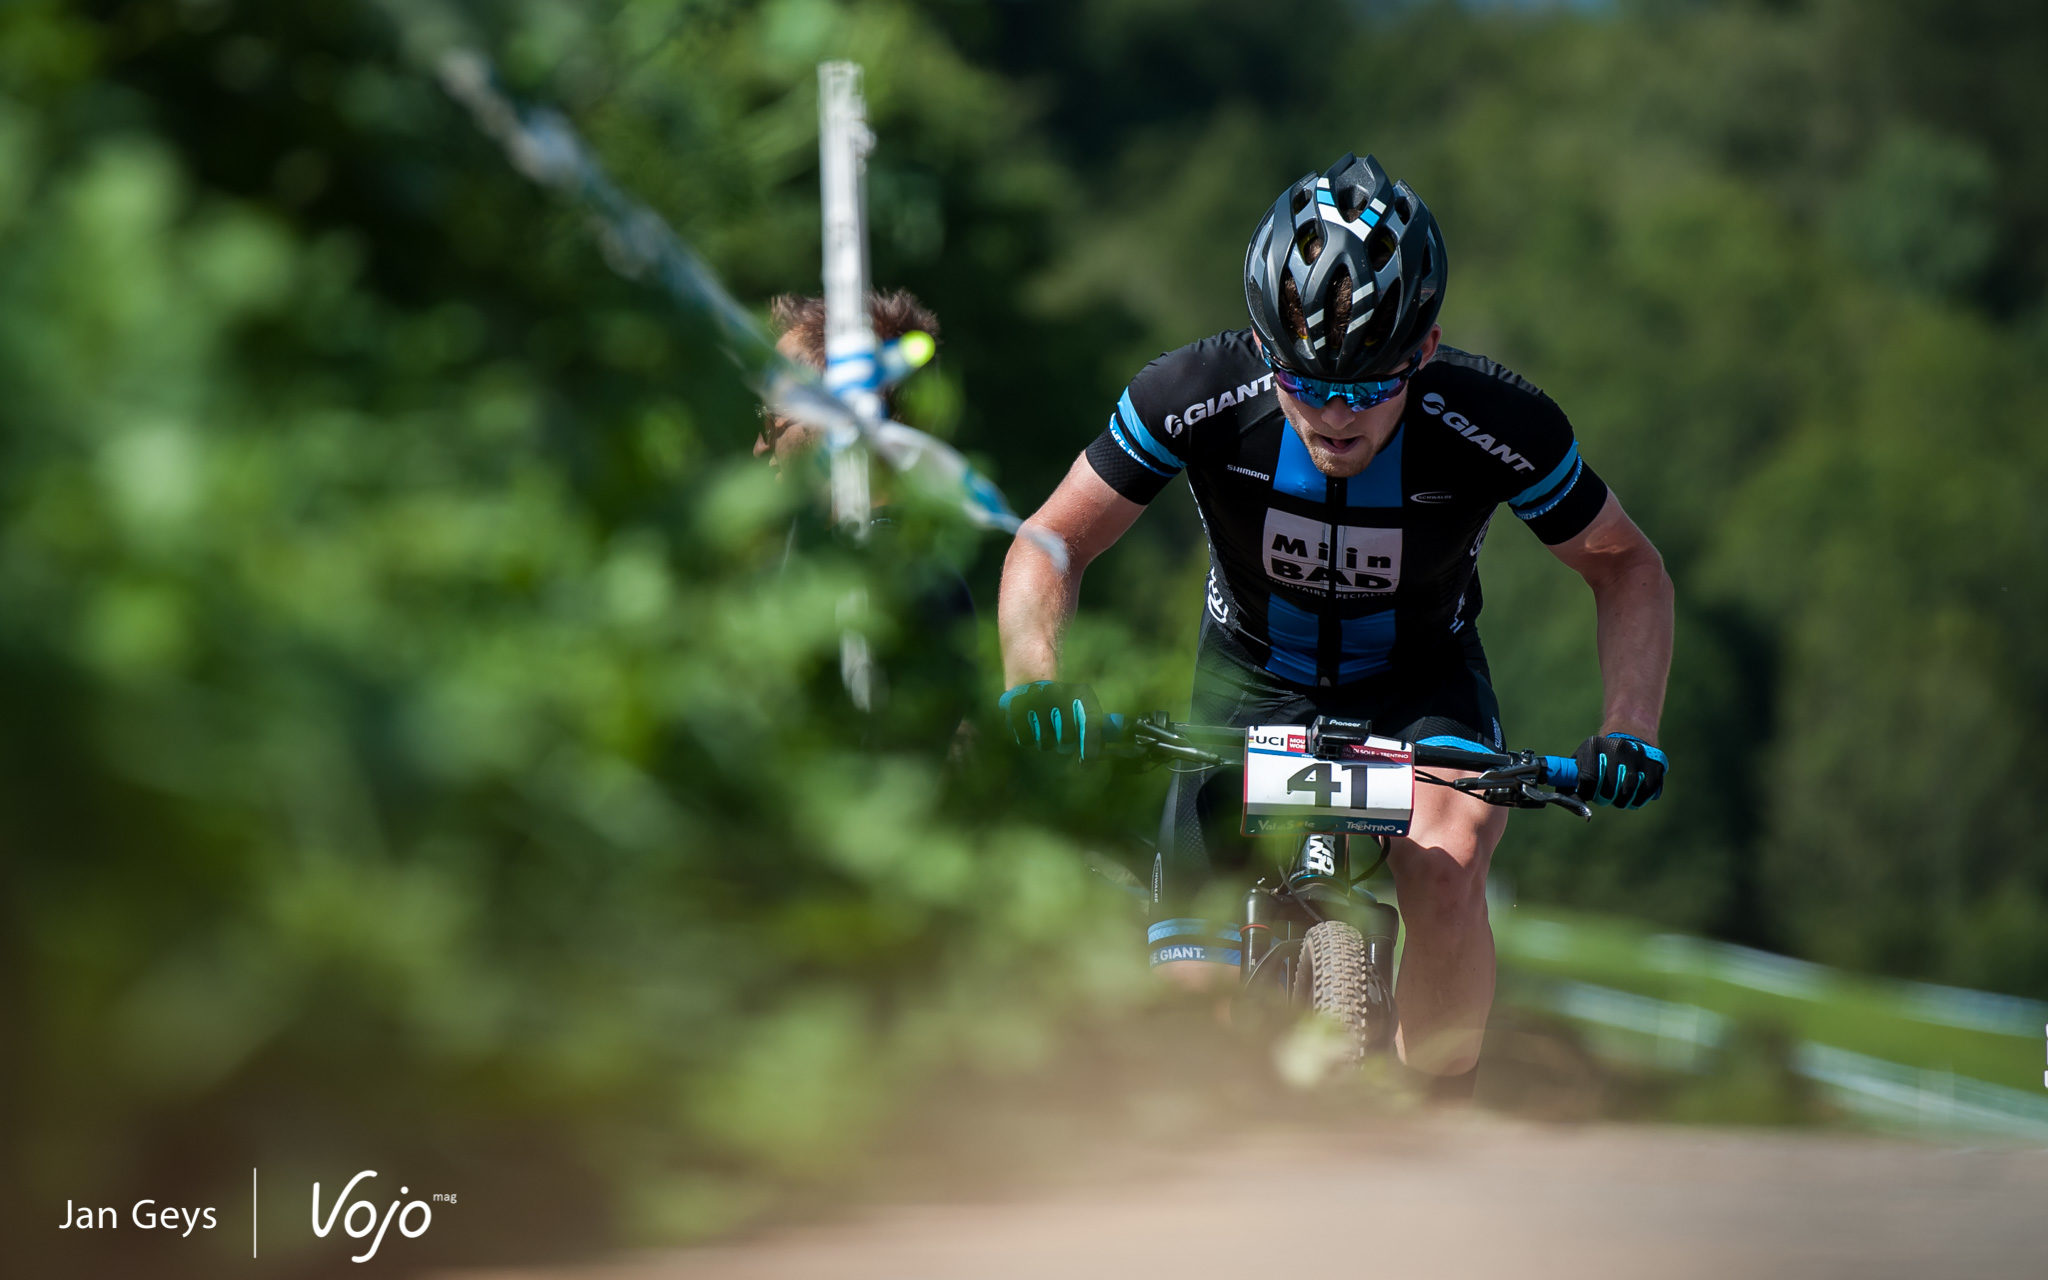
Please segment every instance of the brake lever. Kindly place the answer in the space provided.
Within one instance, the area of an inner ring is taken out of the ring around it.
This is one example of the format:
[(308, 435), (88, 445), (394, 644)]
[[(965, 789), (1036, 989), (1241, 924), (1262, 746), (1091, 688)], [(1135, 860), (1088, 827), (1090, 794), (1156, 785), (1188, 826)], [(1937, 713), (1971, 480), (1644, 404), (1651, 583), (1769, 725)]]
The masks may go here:
[(1528, 788), (1530, 794), (1540, 797), (1542, 803), (1565, 808), (1583, 821), (1590, 821), (1592, 816), (1591, 808), (1572, 794), (1560, 792), (1548, 792), (1538, 793)]
[(1447, 786), (1469, 794), (1498, 794), (1511, 795), (1534, 784), (1534, 767), (1508, 766), (1483, 773), (1449, 780)]
[(1146, 718), (1131, 722), (1128, 738), (1124, 746), (1132, 758), (1165, 757), (1205, 767), (1219, 767), (1229, 762), (1221, 755), (1194, 745), (1171, 731), (1163, 719)]
[(1448, 785), (1464, 794), (1471, 795), (1485, 803), (1502, 807), (1537, 808), (1544, 803), (1532, 789), (1532, 784), (1516, 779), (1485, 775), (1451, 780)]
[(1455, 789), (1474, 796), (1489, 804), (1525, 809), (1538, 809), (1552, 805), (1565, 808), (1583, 820), (1591, 821), (1591, 809), (1573, 795), (1545, 789), (1534, 780), (1532, 766), (1512, 766), (1485, 774), (1451, 780), (1449, 785)]

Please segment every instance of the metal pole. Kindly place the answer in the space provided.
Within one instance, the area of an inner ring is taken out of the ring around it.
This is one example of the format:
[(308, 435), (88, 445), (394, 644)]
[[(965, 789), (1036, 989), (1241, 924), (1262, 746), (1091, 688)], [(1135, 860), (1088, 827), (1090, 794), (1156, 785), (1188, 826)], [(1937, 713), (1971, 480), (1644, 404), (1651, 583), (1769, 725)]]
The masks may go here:
[[(830, 61), (819, 66), (822, 241), (826, 318), (824, 383), (868, 423), (880, 423), (884, 417), (877, 376), (877, 343), (867, 308), (869, 265), (866, 227), (865, 160), (875, 141), (866, 123), (859, 65)], [(853, 439), (835, 440), (831, 458), (831, 487), (834, 522), (862, 543), (867, 538), (872, 513), (867, 450)], [(863, 711), (872, 711), (882, 698), (880, 678), (860, 625), (866, 610), (865, 592), (855, 591), (840, 607), (842, 680), (853, 703)]]
[[(870, 287), (865, 198), (865, 160), (875, 141), (866, 124), (860, 66), (843, 61), (820, 64), (820, 142), (826, 357), (825, 385), (871, 423), (883, 420), (883, 405), (877, 390), (877, 343), (865, 302)], [(865, 537), (870, 511), (867, 455), (860, 447), (835, 449), (832, 482), (835, 520), (853, 526), (856, 537)]]

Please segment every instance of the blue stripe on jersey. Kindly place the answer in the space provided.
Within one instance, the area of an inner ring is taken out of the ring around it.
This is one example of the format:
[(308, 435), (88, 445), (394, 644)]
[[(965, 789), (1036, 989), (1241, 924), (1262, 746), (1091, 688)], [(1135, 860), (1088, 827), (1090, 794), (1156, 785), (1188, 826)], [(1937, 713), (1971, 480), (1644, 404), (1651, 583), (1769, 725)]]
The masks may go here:
[(1509, 500), (1510, 508), (1519, 516), (1525, 516), (1521, 508), (1536, 504), (1551, 495), (1551, 490), (1574, 471), (1580, 458), (1578, 447), (1575, 441), (1566, 454), (1550, 473)]
[(1397, 508), (1402, 505), (1402, 442), (1406, 432), (1397, 427), (1395, 433), (1362, 473), (1346, 480), (1346, 505), (1354, 507), (1384, 507)]
[(1112, 414), (1108, 425), (1111, 435), (1127, 455), (1151, 472), (1171, 479), (1177, 472), (1178, 468), (1171, 470), (1165, 469), (1148, 459), (1142, 449), (1131, 441), (1125, 432), (1118, 415)]
[(1341, 620), (1342, 652), (1338, 673), (1339, 683), (1346, 683), (1385, 671), (1391, 667), (1396, 625), (1394, 609)]
[(1298, 432), (1290, 426), (1281, 432), (1281, 444), (1273, 482), (1275, 490), (1319, 502), (1326, 497), (1326, 478), (1315, 466), (1309, 453)]
[(1300, 684), (1313, 685), (1317, 683), (1316, 653), (1319, 635), (1319, 621), (1314, 614), (1276, 596), (1268, 596), (1266, 628), (1271, 652), (1265, 669)]
[(1126, 390), (1119, 400), (1118, 413), (1130, 438), (1150, 456), (1156, 468), (1165, 467), (1170, 475), (1183, 469), (1183, 464), (1150, 431), (1143, 422)]
[(1526, 521), (1541, 517), (1555, 507), (1569, 495), (1583, 469), (1583, 460), (1579, 460), (1573, 469), (1570, 476), (1539, 505), (1532, 507), (1511, 507), (1511, 511), (1518, 517)]

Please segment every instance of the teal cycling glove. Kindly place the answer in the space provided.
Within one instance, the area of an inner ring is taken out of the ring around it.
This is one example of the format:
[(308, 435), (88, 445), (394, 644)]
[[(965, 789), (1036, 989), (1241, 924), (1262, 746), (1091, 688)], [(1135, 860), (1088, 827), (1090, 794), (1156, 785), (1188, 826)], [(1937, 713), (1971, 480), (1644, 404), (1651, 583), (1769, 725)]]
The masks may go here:
[(998, 701), (1007, 726), (1018, 744), (1090, 761), (1099, 757), (1108, 721), (1088, 684), (1041, 680), (1018, 685), (1003, 693)]
[(1579, 771), (1579, 798), (1624, 809), (1638, 808), (1659, 797), (1669, 760), (1660, 749), (1633, 735), (1618, 733), (1588, 737), (1574, 753)]

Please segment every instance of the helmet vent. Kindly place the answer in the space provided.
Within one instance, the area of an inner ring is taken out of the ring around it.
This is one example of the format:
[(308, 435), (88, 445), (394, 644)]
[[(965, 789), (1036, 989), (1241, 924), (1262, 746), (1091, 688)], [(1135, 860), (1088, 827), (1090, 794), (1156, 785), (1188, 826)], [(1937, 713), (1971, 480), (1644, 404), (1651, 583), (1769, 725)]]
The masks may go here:
[(1292, 278), (1283, 278), (1279, 291), (1279, 317), (1289, 336), (1300, 341), (1306, 341), (1308, 337), (1308, 328), (1298, 290)]
[(1388, 339), (1393, 325), (1401, 310), (1404, 282), (1398, 280), (1378, 302), (1365, 324), (1359, 340), (1368, 351), (1376, 351), (1384, 345)]
[(1311, 198), (1309, 190), (1305, 187), (1297, 186), (1292, 193), (1290, 204), (1290, 212), (1295, 215), (1299, 215), (1308, 205)]
[(1325, 331), (1341, 343), (1348, 331), (1350, 317), (1352, 313), (1352, 283), (1350, 272), (1340, 266), (1332, 275), (1326, 291), (1328, 317)]
[(1335, 193), (1337, 211), (1346, 222), (1356, 220), (1365, 206), (1365, 193), (1360, 187), (1349, 186)]
[(1294, 246), (1304, 262), (1313, 265), (1320, 256), (1324, 246), (1324, 240), (1317, 222), (1309, 222), (1298, 229)]
[(1368, 265), (1376, 274), (1384, 268), (1396, 252), (1398, 245), (1393, 233), (1388, 230), (1386, 224), (1383, 222), (1368, 235), (1366, 245)]
[(1404, 224), (1413, 221), (1415, 214), (1415, 203), (1412, 198), (1406, 195), (1400, 195), (1393, 202), (1393, 207), (1401, 220)]

